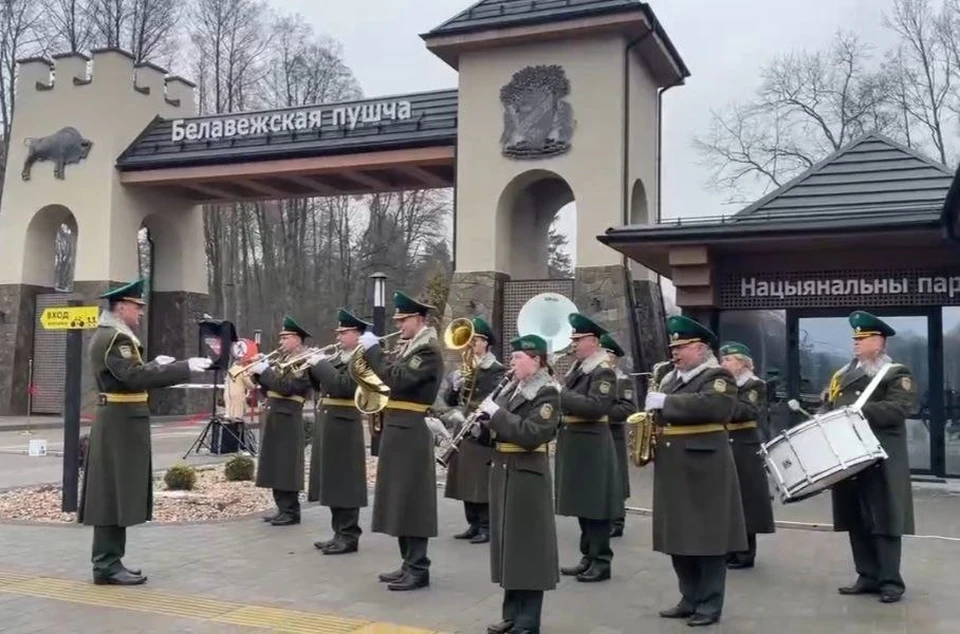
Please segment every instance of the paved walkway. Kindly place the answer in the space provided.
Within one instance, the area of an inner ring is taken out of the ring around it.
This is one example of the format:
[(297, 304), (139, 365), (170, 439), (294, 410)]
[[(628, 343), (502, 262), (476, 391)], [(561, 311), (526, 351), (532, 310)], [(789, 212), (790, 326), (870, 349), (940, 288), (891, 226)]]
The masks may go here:
[[(392, 593), (376, 580), (377, 573), (395, 568), (400, 560), (395, 539), (364, 533), (358, 554), (334, 557), (322, 556), (311, 543), (329, 535), (329, 512), (322, 507), (306, 506), (301, 526), (279, 528), (266, 525), (257, 517), (217, 524), (180, 526), (145, 526), (130, 530), (126, 564), (142, 567), (151, 580), (140, 588), (102, 588), (89, 583), (90, 529), (76, 526), (58, 527), (0, 525), (0, 630), (11, 633), (124, 632), (353, 632), (407, 634), (484, 632), (486, 624), (498, 620), (501, 591), (489, 581), (489, 550), (451, 538), (462, 528), (462, 506), (440, 498), (440, 537), (430, 541), (431, 588), (410, 593)], [(724, 621), (706, 631), (783, 634), (921, 632), (927, 634), (960, 632), (960, 603), (956, 599), (960, 539), (907, 538), (904, 547), (904, 575), (908, 585), (905, 601), (882, 606), (874, 597), (839, 597), (835, 588), (853, 579), (845, 535), (820, 531), (781, 529), (777, 534), (760, 538), (758, 565), (754, 570), (730, 571)], [(624, 538), (614, 540), (613, 580), (588, 586), (567, 578), (544, 600), (544, 634), (602, 634), (691, 631), (683, 624), (658, 619), (657, 611), (677, 601), (676, 581), (668, 557), (650, 551), (650, 518), (631, 514)], [(562, 565), (577, 561), (578, 529), (574, 518), (557, 518)], [(361, 526), (369, 527), (370, 508), (362, 513)], [(386, 624), (402, 624), (415, 629), (392, 628)], [(956, 503), (951, 501), (955, 519), (960, 517)]]

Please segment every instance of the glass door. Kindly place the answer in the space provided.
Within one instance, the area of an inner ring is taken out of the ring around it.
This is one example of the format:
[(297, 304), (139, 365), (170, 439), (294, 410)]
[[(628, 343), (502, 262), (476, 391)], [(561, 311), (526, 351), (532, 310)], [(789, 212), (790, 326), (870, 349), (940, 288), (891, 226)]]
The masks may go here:
[[(933, 470), (931, 428), (939, 418), (934, 416), (929, 389), (933, 357), (930, 351), (930, 321), (927, 315), (884, 314), (880, 311), (871, 311), (884, 319), (898, 333), (887, 340), (887, 351), (894, 361), (906, 365), (912, 372), (918, 391), (916, 406), (906, 422), (910, 466), (913, 472), (929, 473)], [(797, 343), (799, 359), (799, 395), (794, 395), (805, 409), (812, 412), (822, 404), (823, 395), (834, 372), (853, 359), (851, 331), (847, 316), (808, 316), (798, 315)], [(958, 361), (957, 384), (960, 389), (960, 361)], [(960, 352), (960, 338), (958, 338), (958, 352)], [(956, 318), (960, 324), (960, 312)]]
[(943, 434), (944, 456), (944, 470), (946, 476), (960, 477), (960, 307), (942, 307), (943, 362), (943, 397), (944, 425)]

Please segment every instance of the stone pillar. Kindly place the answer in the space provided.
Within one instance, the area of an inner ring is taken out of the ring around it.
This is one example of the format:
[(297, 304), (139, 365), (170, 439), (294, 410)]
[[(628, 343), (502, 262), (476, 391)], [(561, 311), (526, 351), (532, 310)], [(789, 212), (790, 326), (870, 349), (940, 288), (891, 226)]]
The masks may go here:
[(666, 315), (661, 288), (656, 282), (646, 279), (632, 281), (633, 290), (632, 297), (634, 322), (637, 326), (638, 335), (634, 351), (637, 361), (634, 365), (635, 371), (640, 372), (650, 371), (655, 363), (670, 359), (669, 344), (665, 323)]
[[(509, 277), (502, 273), (491, 271), (481, 272), (455, 272), (452, 277), (443, 322), (448, 325), (453, 318), (480, 316), (487, 320), (498, 337), (498, 342), (502, 342), (503, 324), (503, 287)], [(459, 355), (445, 351), (445, 364), (448, 374), (459, 362)], [(501, 349), (499, 343), (491, 349), (499, 359)]]
[(53, 292), (51, 288), (27, 284), (0, 284), (0, 369), (0, 415), (25, 415), (27, 411), (27, 394), (29, 374), (29, 360), (32, 355), (34, 328), (36, 321), (36, 294)]
[[(184, 359), (200, 355), (198, 321), (208, 309), (209, 295), (182, 291), (155, 291), (150, 294), (149, 310), (150, 314), (149, 343), (150, 357), (166, 355)], [(212, 389), (167, 388), (152, 391), (150, 395), (151, 413), (155, 415), (189, 415), (211, 412), (213, 397)], [(214, 372), (193, 375), (191, 382), (202, 384), (213, 384)]]

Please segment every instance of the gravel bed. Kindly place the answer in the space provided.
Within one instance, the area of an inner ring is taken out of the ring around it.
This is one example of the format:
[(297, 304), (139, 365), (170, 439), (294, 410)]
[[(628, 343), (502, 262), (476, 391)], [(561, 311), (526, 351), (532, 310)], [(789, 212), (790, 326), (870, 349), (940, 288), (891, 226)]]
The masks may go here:
[[(192, 491), (168, 491), (161, 474), (156, 476), (154, 482), (153, 524), (160, 524), (201, 522), (230, 519), (268, 511), (275, 507), (270, 489), (256, 488), (253, 481), (232, 482), (225, 479), (223, 464), (198, 467), (196, 485)], [(64, 524), (76, 522), (76, 514), (61, 512), (61, 485), (48, 484), (24, 487), (0, 492), (0, 521), (22, 521), (42, 523)], [(367, 457), (367, 484), (372, 490), (376, 480), (377, 457)], [(309, 483), (310, 449), (308, 446), (305, 459), (305, 482)], [(438, 484), (445, 480), (445, 470), (437, 465)], [(301, 502), (306, 502), (306, 491), (301, 493)]]

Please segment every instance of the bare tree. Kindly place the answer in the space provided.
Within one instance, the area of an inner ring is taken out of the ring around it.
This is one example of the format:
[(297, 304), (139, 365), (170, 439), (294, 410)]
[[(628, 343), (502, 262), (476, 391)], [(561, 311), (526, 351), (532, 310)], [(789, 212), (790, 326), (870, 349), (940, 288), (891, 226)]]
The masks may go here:
[(927, 132), (941, 162), (947, 163), (947, 149), (945, 145), (944, 120), (952, 94), (953, 60), (951, 49), (956, 50), (955, 27), (957, 16), (951, 14), (950, 6), (945, 6), (942, 14), (935, 13), (928, 0), (894, 0), (892, 14), (886, 17), (887, 24), (900, 38), (899, 46), (891, 56), (893, 75), (896, 85), (897, 105), (908, 123), (916, 122)]
[(84, 52), (89, 48), (93, 35), (93, 28), (90, 9), (91, 0), (45, 0), (46, 9), (43, 29), (48, 49), (60, 52)]
[(14, 99), (17, 68), (17, 59), (39, 53), (38, 36), (38, 29), (41, 8), (37, 0), (1, 0), (0, 5), (0, 131), (3, 141), (0, 168), (0, 188), (2, 188), (3, 178), (9, 146), (10, 133), (15, 107)]
[(174, 36), (178, 27), (182, 8), (184, 3), (180, 0), (89, 0), (89, 14), (94, 35), (93, 40), (96, 46), (120, 48), (127, 50), (134, 56), (136, 62), (151, 61), (169, 56), (170, 49), (175, 46)]
[(752, 188), (757, 185), (764, 190), (779, 186), (829, 153), (835, 151), (853, 139), (871, 130), (896, 132), (898, 120), (890, 105), (891, 84), (889, 74), (871, 68), (872, 50), (851, 33), (838, 32), (830, 50), (814, 52), (796, 52), (778, 56), (761, 70), (762, 83), (753, 102), (734, 104), (723, 112), (714, 112), (710, 129), (706, 134), (695, 139), (694, 144), (704, 161), (712, 170), (711, 186), (730, 192), (730, 202), (742, 202), (752, 197)]

